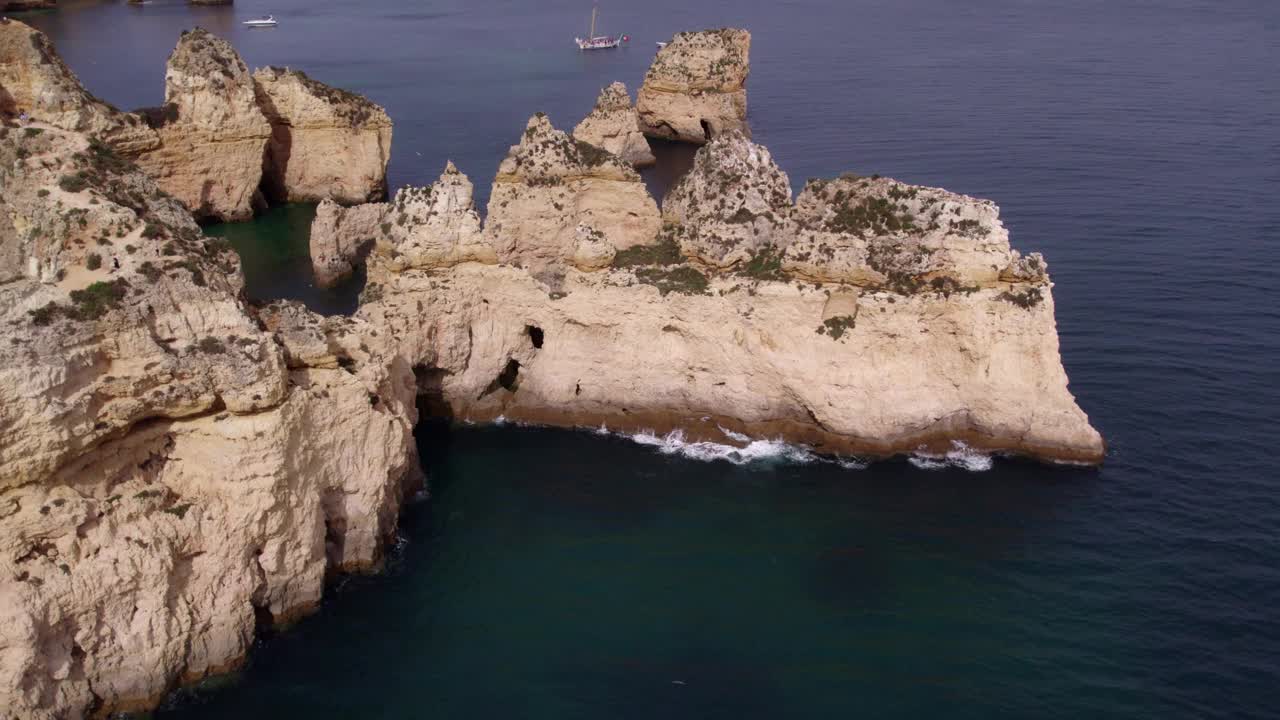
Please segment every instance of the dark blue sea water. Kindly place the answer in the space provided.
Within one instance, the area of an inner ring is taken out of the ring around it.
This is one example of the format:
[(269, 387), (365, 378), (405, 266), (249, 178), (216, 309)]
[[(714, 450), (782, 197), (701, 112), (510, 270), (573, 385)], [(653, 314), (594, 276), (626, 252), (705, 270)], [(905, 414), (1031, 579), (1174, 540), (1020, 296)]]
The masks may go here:
[[(1052, 468), (999, 459), (984, 473), (881, 462), (861, 471), (823, 464), (694, 462), (616, 438), (542, 429), (468, 428), (421, 433), (434, 498), (407, 508), (401, 548), (383, 576), (343, 580), (316, 615), (258, 645), (245, 672), (217, 686), (177, 694), (160, 714), (173, 717), (316, 718), (487, 717), (568, 718), (925, 717), (1274, 718), (1280, 705), (1280, 482), (1276, 464), (1280, 369), (1280, 3), (1264, 0), (838, 0), (600, 2), (604, 30), (633, 36), (630, 49), (582, 55), (569, 43), (590, 17), (587, 0), (241, 0), (232, 8), (197, 9), (161, 0), (143, 6), (63, 0), (59, 11), (26, 16), (47, 31), (92, 91), (125, 108), (160, 102), (165, 58), (181, 29), (198, 23), (231, 39), (252, 65), (288, 65), (376, 99), (396, 121), (390, 185), (429, 183), (450, 157), (477, 182), (481, 202), (502, 155), (536, 109), (568, 128), (588, 111), (599, 88), (617, 78), (636, 90), (657, 41), (680, 29), (740, 24), (753, 30), (750, 124), (795, 182), (855, 169), (995, 199), (1018, 248), (1045, 252), (1054, 275), (1062, 353), (1074, 392), (1112, 448), (1101, 470)], [(326, 313), (342, 311), (350, 300), (310, 290), (303, 257), (307, 208), (283, 208), (250, 225), (221, 228), (243, 253), (254, 297), (301, 296)], [(275, 30), (244, 30), (237, 20), (270, 12), (282, 22)]]

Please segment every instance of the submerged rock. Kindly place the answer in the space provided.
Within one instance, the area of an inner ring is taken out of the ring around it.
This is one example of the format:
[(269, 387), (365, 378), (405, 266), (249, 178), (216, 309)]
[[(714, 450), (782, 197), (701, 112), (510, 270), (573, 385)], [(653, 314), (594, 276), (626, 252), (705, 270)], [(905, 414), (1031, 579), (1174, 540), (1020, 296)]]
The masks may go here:
[(750, 33), (744, 29), (724, 29), (677, 33), (667, 45), (660, 49), (647, 72), (637, 98), (637, 107), (643, 132), (652, 137), (692, 143), (704, 143), (726, 130), (746, 130), (747, 102), (745, 85), (749, 71)]
[(137, 155), (137, 163), (158, 182), (163, 189), (184, 203), (198, 219), (241, 220), (252, 217), (262, 176), (264, 154), (272, 129), (256, 102), (253, 78), (245, 64), (229, 43), (200, 28), (183, 32), (167, 63), (164, 106), (143, 112), (160, 137), (160, 147)]
[(656, 160), (640, 128), (638, 114), (632, 104), (625, 85), (615, 81), (601, 92), (592, 111), (573, 131), (574, 138), (591, 144), (616, 155), (634, 167), (652, 166)]
[(299, 71), (268, 67), (256, 71), (253, 76), (257, 100), (271, 126), (271, 140), (268, 146), (265, 182), (274, 199), (284, 201), (317, 201), (328, 198), (347, 205), (382, 199), (386, 194), (386, 169), (391, 150), (392, 123), (382, 108), (361, 96), (317, 82)]

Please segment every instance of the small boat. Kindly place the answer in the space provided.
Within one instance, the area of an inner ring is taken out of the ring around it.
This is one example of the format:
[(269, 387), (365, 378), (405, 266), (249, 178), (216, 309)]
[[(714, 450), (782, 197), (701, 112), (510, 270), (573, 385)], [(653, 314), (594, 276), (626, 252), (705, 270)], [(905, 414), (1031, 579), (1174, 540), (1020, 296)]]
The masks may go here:
[(277, 22), (273, 16), (265, 16), (244, 21), (242, 24), (251, 27), (273, 27), (277, 25)]
[(659, 50), (667, 46), (668, 42), (658, 41), (657, 40), (656, 45)]
[(630, 37), (626, 35), (612, 36), (599, 36), (595, 35), (598, 8), (593, 8), (590, 31), (586, 39), (576, 38), (574, 40), (580, 50), (592, 50), (617, 48), (624, 42), (629, 42)]

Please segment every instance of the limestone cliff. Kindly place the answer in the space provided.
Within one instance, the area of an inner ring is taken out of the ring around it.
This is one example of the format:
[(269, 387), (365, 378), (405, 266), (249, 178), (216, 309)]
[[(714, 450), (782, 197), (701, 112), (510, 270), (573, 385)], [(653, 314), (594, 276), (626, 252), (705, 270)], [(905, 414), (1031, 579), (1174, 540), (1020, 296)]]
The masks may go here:
[(638, 114), (632, 104), (625, 85), (616, 81), (601, 92), (591, 113), (575, 127), (572, 137), (610, 152), (635, 167), (652, 166), (656, 161), (648, 143), (640, 129)]
[(0, 707), (20, 718), (63, 718), (150, 707), (175, 684), (231, 668), (242, 659), (262, 618), (283, 621), (316, 605), (326, 572), (375, 564), (394, 525), (405, 481), (413, 478), (414, 376), (398, 358), (372, 354), (361, 338), (370, 331), (350, 319), (323, 320), (294, 305), (255, 311), (238, 299), (242, 281), (236, 256), (228, 248), (203, 237), (182, 205), (104, 143), (39, 122), (0, 130), (0, 317), (7, 331), (0, 349), (0, 611)]
[[(869, 455), (948, 450), (957, 441), (979, 449), (1075, 462), (1100, 462), (1104, 445), (1069, 392), (1059, 357), (1051, 289), (1042, 259), (1013, 252), (989, 202), (882, 179), (842, 179), (811, 184), (793, 208), (785, 176), (762, 147), (728, 132), (701, 150), (692, 170), (669, 197), (665, 227), (604, 235), (584, 226), (548, 234), (536, 222), (503, 229), (511, 246), (536, 243), (543, 257), (580, 257), (555, 278), (511, 262), (404, 266), (376, 253), (369, 258), (368, 291), (357, 317), (380, 329), (379, 341), (417, 367), (456, 417), (480, 421), (498, 417), (559, 425), (685, 431), (689, 436), (727, 441), (727, 430), (759, 437), (779, 437), (830, 453)], [(556, 205), (573, 208), (580, 185), (554, 197), (513, 184), (510, 196), (493, 195), (496, 203), (520, 198), (522, 216), (556, 217)], [(558, 177), (573, 167), (563, 153), (542, 155), (541, 176)], [(489, 222), (510, 221), (491, 207)]]
[(448, 266), (469, 261), (496, 263), (496, 254), (491, 244), (482, 236), (480, 219), (473, 205), (473, 185), (450, 161), (438, 180), (430, 186), (401, 188), (392, 203), (373, 203), (344, 208), (331, 201), (321, 202), (311, 229), (310, 248), (317, 284), (329, 286), (349, 275), (362, 255), (373, 248), (395, 268)]
[(264, 154), (272, 129), (256, 102), (253, 77), (231, 45), (201, 28), (183, 32), (167, 63), (164, 106), (144, 111), (160, 139), (160, 147), (137, 155), (138, 165), (158, 181), (160, 187), (180, 200), (198, 218), (241, 220), (252, 216), (262, 172)]
[(719, 133), (735, 129), (746, 130), (747, 103), (745, 85), (749, 70), (750, 33), (745, 30), (727, 29), (677, 33), (667, 45), (660, 49), (647, 72), (637, 98), (637, 108), (644, 133), (652, 137), (695, 143), (705, 143)]
[(156, 147), (159, 141), (154, 132), (137, 116), (121, 112), (89, 94), (71, 70), (66, 66), (44, 34), (25, 24), (11, 19), (0, 18), (0, 116), (17, 117), (24, 113), (31, 118), (65, 129), (99, 137), (126, 152), (137, 152)]
[(554, 129), (544, 114), (531, 117), (518, 145), (512, 146), (500, 165), (491, 190), (485, 234), (501, 262), (520, 265), (538, 273), (547, 269), (556, 274), (572, 257), (572, 249), (581, 223), (599, 232), (618, 250), (650, 239), (660, 227), (660, 214), (637, 173), (618, 157)]
[(712, 267), (727, 268), (778, 253), (791, 239), (785, 232), (791, 212), (791, 189), (788, 177), (774, 162), (767, 148), (751, 142), (738, 131), (728, 131), (696, 154), (693, 168), (671, 189), (663, 203), (663, 217), (685, 256)]
[(315, 201), (330, 199), (346, 205), (382, 199), (386, 194), (386, 169), (391, 150), (392, 122), (381, 107), (358, 95), (317, 82), (299, 71), (268, 67), (256, 71), (253, 75), (257, 101), (271, 125), (271, 140), (268, 146), (266, 185), (274, 199), (286, 201)]

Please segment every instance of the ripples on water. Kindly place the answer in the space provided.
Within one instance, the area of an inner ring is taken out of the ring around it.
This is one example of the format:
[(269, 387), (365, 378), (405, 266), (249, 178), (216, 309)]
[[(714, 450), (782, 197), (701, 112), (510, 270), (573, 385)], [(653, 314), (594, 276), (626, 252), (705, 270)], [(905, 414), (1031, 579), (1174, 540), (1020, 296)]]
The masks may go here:
[[(497, 164), (535, 109), (567, 129), (589, 110), (599, 88), (618, 78), (636, 90), (657, 41), (684, 27), (744, 25), (755, 31), (750, 96), (752, 129), (799, 187), (807, 177), (873, 172), (995, 199), (1017, 248), (1043, 251), (1051, 263), (1064, 361), (1080, 402), (1111, 444), (1107, 466), (1094, 472), (998, 460), (985, 473), (892, 461), (853, 471), (830, 463), (693, 462), (657, 437), (647, 447), (619, 437), (508, 427), (423, 435), (436, 497), (407, 509), (403, 548), (384, 577), (347, 579), (320, 614), (257, 647), (248, 670), (228, 690), (181, 694), (164, 714), (186, 717), (834, 717), (1274, 717), (1280, 683), (1280, 500), (1273, 467), (1278, 402), (1280, 181), (1280, 4), (1247, 0), (977, 0), (601, 3), (605, 30), (631, 33), (633, 47), (614, 53), (576, 54), (568, 40), (584, 31), (591, 4), (577, 0), (438, 2), (287, 0), (202, 9), (155, 2), (142, 8), (64, 0), (59, 11), (34, 16), (92, 90), (123, 108), (160, 102), (164, 60), (181, 28), (197, 22), (233, 40), (251, 65), (290, 65), (384, 103), (396, 123), (390, 185), (430, 183), (450, 157), (473, 178), (482, 205)], [(245, 256), (253, 294), (293, 294), (305, 275), (251, 275), (274, 237), (306, 238), (267, 219), (255, 249), (255, 225), (224, 229)], [(282, 21), (274, 31), (245, 31), (235, 18), (269, 11)], [(658, 191), (675, 177), (670, 164), (645, 179)], [(299, 262), (296, 248), (267, 263), (266, 269)]]

